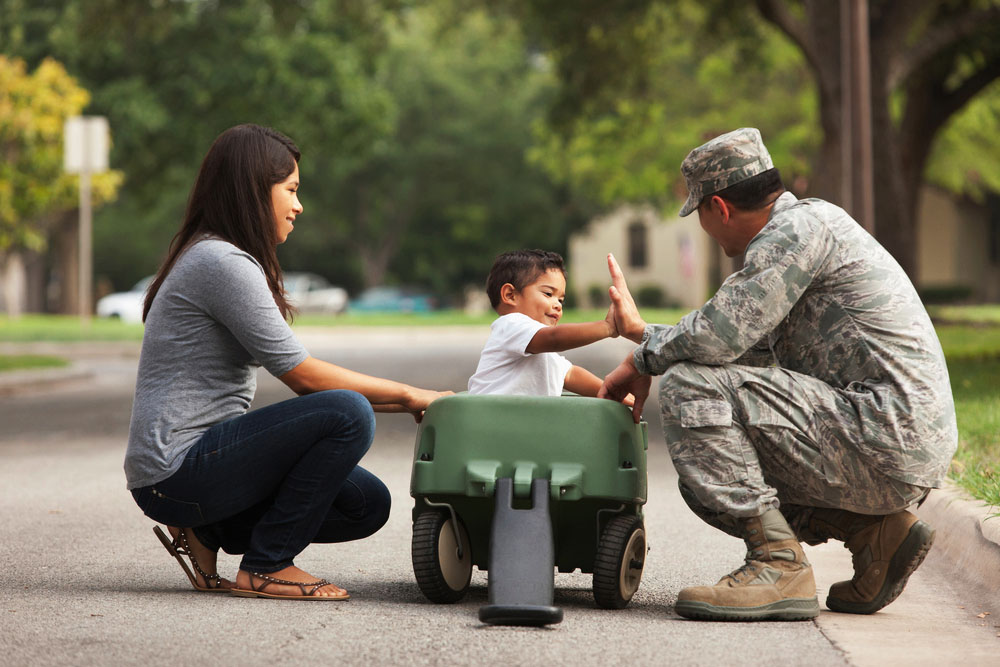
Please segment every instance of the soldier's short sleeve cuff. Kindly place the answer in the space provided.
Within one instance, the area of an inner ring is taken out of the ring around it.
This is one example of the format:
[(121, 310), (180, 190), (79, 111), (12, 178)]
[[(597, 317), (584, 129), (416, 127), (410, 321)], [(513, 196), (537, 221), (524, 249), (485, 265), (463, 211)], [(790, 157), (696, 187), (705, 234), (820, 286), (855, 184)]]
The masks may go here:
[(643, 375), (649, 375), (645, 362), (644, 345), (641, 345), (633, 350), (633, 364), (638, 372)]
[(675, 327), (671, 326), (650, 324), (645, 327), (641, 341), (633, 353), (633, 363), (638, 372), (644, 375), (661, 375), (667, 366), (669, 366), (670, 358), (664, 356), (663, 342), (667, 333)]
[(644, 375), (651, 375), (650, 368), (646, 360), (646, 356), (648, 352), (648, 346), (653, 329), (651, 325), (647, 325), (644, 329), (642, 337), (638, 347), (633, 351), (633, 364), (640, 373)]

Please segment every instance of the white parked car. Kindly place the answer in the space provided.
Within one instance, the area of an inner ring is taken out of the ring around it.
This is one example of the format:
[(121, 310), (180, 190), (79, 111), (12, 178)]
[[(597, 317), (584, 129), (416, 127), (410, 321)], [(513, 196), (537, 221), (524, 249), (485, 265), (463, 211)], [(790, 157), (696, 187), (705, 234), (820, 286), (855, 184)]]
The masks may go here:
[(128, 323), (141, 323), (146, 290), (155, 276), (147, 276), (136, 283), (129, 291), (109, 294), (99, 299), (96, 305), (96, 312), (99, 317), (116, 318)]
[[(290, 301), (301, 313), (341, 313), (347, 308), (348, 294), (343, 288), (331, 285), (324, 277), (312, 273), (298, 272), (286, 272), (284, 276), (284, 285)], [(141, 323), (146, 290), (155, 276), (147, 276), (135, 284), (129, 291), (109, 294), (97, 301), (96, 310), (98, 317), (116, 318), (128, 323)]]
[(331, 285), (324, 277), (312, 273), (302, 272), (285, 272), (283, 278), (284, 286), (290, 301), (301, 313), (326, 313), (335, 314), (343, 312), (347, 308), (348, 294), (343, 288)]

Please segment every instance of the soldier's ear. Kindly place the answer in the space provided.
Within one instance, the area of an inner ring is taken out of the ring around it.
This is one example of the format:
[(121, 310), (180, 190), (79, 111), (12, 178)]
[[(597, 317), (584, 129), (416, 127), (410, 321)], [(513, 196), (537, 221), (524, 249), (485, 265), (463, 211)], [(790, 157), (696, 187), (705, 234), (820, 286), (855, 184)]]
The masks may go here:
[(510, 283), (504, 283), (500, 289), (500, 302), (514, 307), (516, 304), (517, 289)]
[(711, 198), (710, 205), (717, 208), (722, 221), (724, 224), (728, 222), (732, 214), (732, 207), (723, 199), (717, 195), (713, 195)]

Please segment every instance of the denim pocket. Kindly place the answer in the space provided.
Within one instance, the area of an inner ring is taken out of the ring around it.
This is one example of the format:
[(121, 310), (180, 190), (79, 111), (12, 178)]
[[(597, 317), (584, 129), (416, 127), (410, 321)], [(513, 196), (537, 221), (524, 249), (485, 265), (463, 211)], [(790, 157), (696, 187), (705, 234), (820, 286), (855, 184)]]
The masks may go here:
[(173, 526), (188, 527), (200, 526), (206, 523), (199, 503), (179, 500), (170, 497), (157, 490), (156, 485), (153, 485), (132, 490), (132, 495), (138, 505), (145, 515), (158, 522)]

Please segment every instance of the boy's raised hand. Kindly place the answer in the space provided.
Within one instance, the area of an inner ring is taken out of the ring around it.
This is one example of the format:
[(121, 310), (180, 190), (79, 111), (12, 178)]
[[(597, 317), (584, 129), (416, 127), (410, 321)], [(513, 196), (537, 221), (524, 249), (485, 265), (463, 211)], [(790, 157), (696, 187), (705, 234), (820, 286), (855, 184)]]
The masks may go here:
[(609, 272), (613, 283), (609, 290), (612, 305), (608, 315), (614, 317), (617, 333), (636, 343), (640, 343), (647, 323), (642, 319), (628, 288), (624, 275), (612, 253), (607, 255)]

